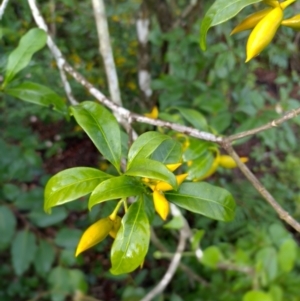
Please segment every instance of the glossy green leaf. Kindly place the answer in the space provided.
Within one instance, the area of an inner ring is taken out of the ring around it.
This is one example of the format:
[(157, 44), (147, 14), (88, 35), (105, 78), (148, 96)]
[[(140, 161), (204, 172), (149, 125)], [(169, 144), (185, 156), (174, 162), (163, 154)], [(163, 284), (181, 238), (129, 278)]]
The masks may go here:
[(0, 250), (3, 249), (8, 246), (12, 239), (16, 229), (16, 219), (14, 215), (10, 209), (8, 207), (4, 206), (0, 206)]
[(273, 301), (271, 295), (263, 291), (257, 290), (252, 290), (254, 291), (250, 291), (245, 294), (242, 301)]
[(205, 141), (189, 137), (189, 145), (187, 149), (185, 151), (183, 155), (184, 162), (185, 161), (189, 161), (194, 160), (198, 158), (203, 155), (203, 153), (207, 152), (209, 147), (213, 146), (212, 145), (212, 143)]
[(13, 50), (11, 54), (9, 55), (7, 64), (6, 69), (5, 77), (3, 85), (6, 86), (14, 77), (17, 73), (26, 67), (29, 63), (34, 53), (43, 48), (46, 44), (47, 36), (45, 31), (37, 28), (33, 28), (26, 33), (21, 39), (17, 48)]
[(128, 211), (123, 218), (122, 221), (121, 227), (112, 246), (111, 253), (111, 258), (112, 268), (110, 269), (111, 273), (116, 275), (126, 273), (130, 273), (143, 263), (143, 262), (148, 250), (150, 238), (150, 226), (144, 207), (144, 201), (141, 197), (139, 200), (131, 205)]
[(104, 157), (113, 164), (118, 171), (120, 171), (121, 151), (121, 135), (119, 126), (117, 121), (110, 111), (98, 104), (94, 102), (90, 101), (85, 101), (76, 106), (71, 106), (71, 112), (74, 116), (77, 122), (84, 130)]
[(5, 89), (5, 93), (27, 102), (33, 103), (38, 105), (45, 106), (51, 109), (53, 109), (62, 113), (67, 113), (67, 107), (63, 99), (59, 95), (49, 88), (45, 86), (31, 82), (24, 82), (12, 88)]
[(21, 276), (29, 267), (35, 257), (36, 249), (36, 242), (34, 234), (26, 230), (22, 230), (24, 231), (19, 231), (14, 239), (12, 244), (11, 246), (11, 250), (12, 262), (15, 273), (19, 276)]
[(204, 175), (205, 176), (212, 166), (214, 160), (214, 156), (211, 151), (207, 151), (201, 154), (201, 156), (194, 160), (192, 160), (192, 165), (188, 167), (188, 179), (191, 180), (201, 179)]
[(276, 249), (273, 247), (264, 247), (257, 252), (256, 257), (256, 262), (261, 265), (266, 276), (265, 280), (269, 283), (273, 281), (276, 277), (278, 273), (277, 254)]
[(180, 113), (186, 121), (192, 125), (194, 127), (200, 130), (207, 130), (207, 122), (205, 117), (199, 112), (193, 109), (181, 107), (175, 107)]
[(203, 257), (201, 259), (201, 263), (211, 268), (217, 268), (218, 263), (223, 259), (223, 256), (219, 248), (215, 246), (211, 246), (207, 248), (206, 248), (203, 253)]
[(177, 141), (172, 139), (168, 139), (164, 141), (163, 141), (151, 155), (151, 159), (154, 160), (161, 162), (165, 164), (171, 164), (181, 162), (182, 158), (182, 148), (181, 144)]
[(176, 179), (174, 174), (168, 170), (168, 168), (163, 164), (157, 161), (156, 161), (149, 159), (135, 159), (132, 163), (130, 167), (126, 172), (125, 174), (127, 175), (152, 179), (166, 182), (176, 189), (177, 185)]
[(292, 239), (286, 239), (288, 240), (284, 241), (280, 247), (278, 255), (278, 262), (281, 270), (286, 273), (290, 272), (294, 268), (296, 261), (297, 257), (298, 247), (294, 240)]
[(144, 187), (142, 183), (133, 177), (122, 175), (124, 176), (114, 177), (105, 181), (98, 185), (92, 193), (89, 200), (89, 210), (95, 205), (102, 202), (109, 200), (125, 198), (127, 197), (140, 195), (144, 191)]
[(111, 176), (99, 170), (93, 168), (85, 167), (77, 167), (73, 168), (67, 169), (58, 173), (49, 180), (46, 186), (45, 191), (45, 197), (44, 208), (46, 212), (52, 207), (66, 203), (72, 201), (92, 192), (101, 182), (111, 177)]
[(169, 136), (162, 134), (158, 132), (154, 132), (150, 131), (143, 134), (136, 139), (132, 145), (129, 151), (128, 156), (128, 168), (130, 168), (133, 161), (133, 160), (140, 159), (148, 158), (158, 147), (163, 142), (168, 139), (172, 139)]
[(254, 3), (260, 2), (263, 0), (237, 0), (233, 1), (223, 0), (216, 0), (209, 9), (206, 13), (201, 23), (200, 34), (200, 46), (202, 50), (206, 50), (206, 36), (209, 29), (210, 28), (217, 25), (227, 21), (235, 16), (245, 7)]
[(35, 225), (41, 228), (48, 227), (56, 224), (63, 221), (63, 220), (67, 218), (68, 214), (67, 210), (65, 208), (61, 207), (60, 208), (56, 208), (52, 211), (51, 215), (47, 214), (41, 210), (35, 210), (31, 212), (28, 216), (31, 222)]
[(231, 194), (226, 190), (222, 188), (217, 187), (207, 183), (203, 182), (196, 183), (196, 182), (191, 183), (185, 182), (180, 185), (179, 189), (176, 193), (175, 191), (166, 192), (165, 195), (168, 200), (169, 201), (187, 210), (204, 215), (210, 218), (223, 221), (229, 221), (234, 218), (236, 205), (234, 200)]
[(42, 276), (45, 276), (50, 270), (55, 258), (55, 250), (52, 244), (49, 243), (45, 240), (40, 240), (39, 245), (37, 249), (34, 261), (34, 266), (37, 273)]

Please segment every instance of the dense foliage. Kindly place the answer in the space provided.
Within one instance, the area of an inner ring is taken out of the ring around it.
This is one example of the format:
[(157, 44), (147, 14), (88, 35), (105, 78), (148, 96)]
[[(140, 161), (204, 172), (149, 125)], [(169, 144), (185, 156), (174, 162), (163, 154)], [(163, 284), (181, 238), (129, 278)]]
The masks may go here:
[[(133, 143), (129, 143), (128, 135), (121, 129), (115, 118), (107, 109), (93, 101), (84, 88), (70, 80), (73, 92), (81, 104), (70, 108), (65, 97), (55, 62), (45, 47), (46, 35), (34, 25), (27, 3), (11, 0), (1, 23), (0, 58), (1, 92), (0, 115), (0, 242), (0, 300), (89, 300), (88, 296), (103, 300), (140, 300), (162, 277), (176, 248), (178, 232), (184, 225), (183, 218), (169, 216), (166, 200), (179, 206), (193, 233), (191, 240), (183, 255), (182, 264), (164, 293), (154, 300), (227, 300), (263, 301), (300, 300), (299, 234), (281, 222), (273, 211), (236, 169), (230, 169), (219, 145), (197, 139), (162, 128), (134, 123), (134, 129), (141, 136)], [(199, 50), (199, 27), (209, 7), (200, 1), (196, 15), (186, 20), (186, 24), (175, 26), (163, 33), (155, 16), (151, 15), (151, 68), (153, 96), (148, 103), (139, 100), (137, 56), (139, 52), (134, 22), (142, 1), (107, 2), (110, 30), (124, 106), (138, 113), (146, 113), (153, 104), (157, 105), (160, 119), (187, 125), (221, 135), (231, 134), (254, 128), (281, 116), (282, 112), (299, 108), (297, 42), (294, 30), (280, 27), (272, 44), (256, 58), (245, 64), (245, 33), (229, 37), (236, 21), (263, 7), (260, 3), (248, 6), (232, 20), (210, 29), (207, 37), (208, 51)], [(240, 156), (249, 158), (248, 165), (265, 186), (296, 219), (300, 220), (300, 207), (298, 166), (300, 162), (297, 141), (300, 122), (299, 116), (279, 127), (237, 141), (235, 146)], [(56, 1), (41, 1), (40, 6), (60, 48), (71, 63), (104, 93), (108, 92), (90, 3), (76, 0)], [(131, 262), (123, 239), (119, 239), (108, 217), (115, 221), (118, 215), (123, 217), (122, 235), (130, 238), (141, 252)], [(87, 227), (104, 220), (105, 230), (91, 245), (78, 243)], [(190, 1), (174, 1), (173, 14), (177, 18)], [(181, 163), (174, 175), (167, 165)], [(139, 201), (126, 203), (124, 199), (137, 195)], [(296, 3), (284, 11), (287, 16), (291, 16)], [(74, 256), (77, 247), (77, 255), (92, 245), (96, 246), (79, 256)], [(128, 158), (127, 170), (122, 167), (123, 157)], [(102, 123), (91, 123), (97, 116), (102, 116)], [(150, 244), (150, 225), (155, 230)], [(177, 175), (186, 175), (179, 184)], [(199, 258), (199, 245), (203, 253)]]

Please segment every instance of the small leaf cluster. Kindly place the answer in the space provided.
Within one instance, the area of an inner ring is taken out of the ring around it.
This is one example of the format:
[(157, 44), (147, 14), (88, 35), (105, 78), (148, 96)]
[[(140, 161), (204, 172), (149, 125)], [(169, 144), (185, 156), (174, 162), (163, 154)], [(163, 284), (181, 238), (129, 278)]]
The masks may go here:
[[(150, 196), (153, 194), (154, 208), (164, 220), (168, 214), (168, 201), (185, 209), (217, 220), (228, 221), (234, 217), (235, 203), (230, 193), (223, 189), (207, 183), (189, 182), (182, 183), (187, 175), (175, 177), (171, 170), (171, 163), (178, 167), (182, 157), (181, 145), (175, 140), (171, 136), (157, 132), (147, 132), (139, 136), (134, 142), (126, 155), (127, 165), (123, 172), (121, 167), (122, 157), (121, 132), (117, 120), (108, 110), (95, 102), (85, 101), (78, 105), (70, 107), (70, 111), (79, 125), (87, 134), (102, 155), (114, 166), (116, 174), (110, 174), (94, 168), (86, 167), (77, 167), (62, 171), (52, 177), (48, 182), (45, 189), (45, 198), (44, 209), (49, 212), (52, 207), (72, 201), (90, 193), (88, 204), (89, 209), (96, 205), (106, 201), (119, 200), (114, 211), (109, 217), (104, 217), (87, 229), (82, 237), (77, 250), (78, 254), (101, 241), (112, 231), (120, 206), (123, 205), (125, 212), (120, 224), (115, 229), (114, 242), (111, 249), (111, 272), (115, 274), (128, 273), (134, 270), (143, 263), (149, 246), (151, 217), (148, 212), (153, 206)], [(127, 200), (133, 197), (133, 204)], [(161, 198), (164, 191), (165, 197)]]

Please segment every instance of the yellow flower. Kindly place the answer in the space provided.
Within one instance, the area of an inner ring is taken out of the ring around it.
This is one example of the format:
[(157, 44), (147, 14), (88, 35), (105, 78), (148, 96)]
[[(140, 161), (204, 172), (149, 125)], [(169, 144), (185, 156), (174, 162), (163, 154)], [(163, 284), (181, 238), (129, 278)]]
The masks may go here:
[(110, 231), (113, 229), (114, 223), (109, 217), (107, 217), (97, 221), (97, 222), (91, 225), (83, 234), (78, 244), (75, 255), (77, 257), (79, 254), (88, 249), (99, 243), (106, 238)]
[(158, 117), (159, 112), (157, 107), (155, 106), (154, 106), (150, 113), (145, 113), (144, 116), (147, 117), (154, 119), (157, 119)]
[(157, 190), (154, 190), (153, 192), (153, 196), (154, 206), (156, 211), (163, 220), (167, 220), (166, 219), (169, 213), (169, 203), (162, 192)]
[[(221, 155), (219, 160), (219, 164), (220, 166), (228, 169), (232, 169), (237, 167), (237, 165), (233, 158), (231, 156), (225, 155)], [(248, 157), (240, 157), (240, 160), (244, 163), (246, 163), (248, 161)]]
[[(162, 191), (163, 192), (173, 190), (173, 188), (169, 183), (161, 181), (162, 182), (159, 182), (155, 185), (154, 190)], [(178, 186), (185, 180), (188, 175), (187, 173), (185, 174), (178, 175), (177, 174), (176, 179)]]

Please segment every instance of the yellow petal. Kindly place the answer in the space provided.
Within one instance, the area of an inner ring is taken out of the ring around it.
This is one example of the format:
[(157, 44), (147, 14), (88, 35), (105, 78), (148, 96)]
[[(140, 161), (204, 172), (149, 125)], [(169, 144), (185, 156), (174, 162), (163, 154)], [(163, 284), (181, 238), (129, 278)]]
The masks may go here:
[(181, 174), (176, 176), (176, 179), (178, 186), (181, 185), (183, 181), (187, 178), (188, 174), (189, 173), (184, 173), (186, 174)]
[[(169, 191), (174, 189), (169, 183), (165, 182), (161, 181), (163, 182), (159, 182), (155, 187), (155, 190), (163, 191)], [(177, 174), (176, 179), (178, 186), (185, 180), (188, 175), (187, 173), (179, 175), (178, 176)]]
[(166, 166), (171, 172), (175, 171), (178, 167), (182, 165), (182, 163), (177, 163), (173, 164), (167, 164)]
[(150, 113), (145, 113), (144, 116), (147, 117), (154, 119), (157, 119), (158, 117), (159, 112), (157, 107), (155, 105)]
[(247, 30), (254, 28), (261, 19), (268, 13), (273, 9), (271, 8), (266, 8), (268, 9), (261, 10), (252, 14), (247, 17), (240, 23), (234, 28), (230, 34), (231, 35)]
[(274, 8), (264, 17), (259, 21), (250, 34), (247, 43), (246, 49), (247, 57), (245, 62), (247, 62), (259, 54), (262, 50), (268, 46), (274, 37), (280, 25), (283, 18), (283, 11), (280, 5), (279, 7)]
[(76, 257), (81, 253), (86, 250), (92, 247), (100, 242), (105, 239), (113, 227), (113, 221), (108, 217), (101, 219), (95, 223), (90, 226), (83, 234), (78, 244), (75, 255)]
[(167, 217), (170, 209), (169, 208), (169, 203), (165, 197), (163, 193), (157, 190), (154, 190), (153, 195), (154, 206), (156, 211), (163, 220), (166, 220)]
[(109, 233), (110, 237), (111, 236), (114, 240), (120, 228), (121, 224), (121, 217), (117, 216), (116, 216), (115, 220), (113, 222), (113, 226)]
[(163, 182), (160, 182), (156, 185), (154, 190), (165, 191), (169, 191), (174, 189), (169, 183), (165, 182), (161, 181)]
[[(226, 155), (222, 155), (220, 156), (219, 165), (222, 167), (229, 169), (236, 168), (237, 166), (236, 162), (234, 160), (231, 156)], [(246, 157), (241, 157), (240, 160), (244, 163), (248, 161), (248, 158)]]

